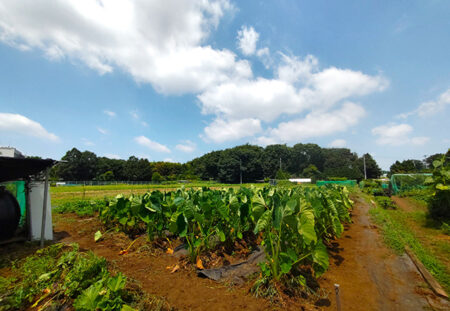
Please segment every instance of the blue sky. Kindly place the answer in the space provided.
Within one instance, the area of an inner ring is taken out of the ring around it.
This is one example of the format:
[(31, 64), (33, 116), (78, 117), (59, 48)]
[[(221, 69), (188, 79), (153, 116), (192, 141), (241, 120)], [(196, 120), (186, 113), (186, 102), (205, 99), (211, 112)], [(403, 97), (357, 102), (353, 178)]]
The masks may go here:
[(360, 154), (370, 152), (385, 170), (397, 159), (421, 158), (450, 148), (450, 2), (445, 0), (419, 1), (237, 1), (220, 0), (120, 1), (24, 1), (4, 0), (0, 5), (0, 145), (12, 145), (27, 154), (59, 159), (71, 147), (92, 151), (101, 156), (127, 158), (131, 155), (157, 160), (184, 162), (210, 151), (247, 143), (260, 144), (285, 143), (289, 145), (311, 142), (324, 146), (347, 147)]

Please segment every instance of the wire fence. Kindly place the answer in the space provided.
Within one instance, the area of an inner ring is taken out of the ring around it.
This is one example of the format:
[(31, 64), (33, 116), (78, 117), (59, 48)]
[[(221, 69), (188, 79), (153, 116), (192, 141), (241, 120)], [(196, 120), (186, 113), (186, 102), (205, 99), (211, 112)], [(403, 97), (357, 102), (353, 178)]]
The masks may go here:
[(92, 180), (90, 181), (58, 181), (53, 183), (56, 187), (63, 186), (80, 186), (109, 185), (147, 185), (170, 184), (177, 184), (190, 183), (192, 182), (187, 180), (167, 181), (160, 182), (148, 181), (98, 181)]

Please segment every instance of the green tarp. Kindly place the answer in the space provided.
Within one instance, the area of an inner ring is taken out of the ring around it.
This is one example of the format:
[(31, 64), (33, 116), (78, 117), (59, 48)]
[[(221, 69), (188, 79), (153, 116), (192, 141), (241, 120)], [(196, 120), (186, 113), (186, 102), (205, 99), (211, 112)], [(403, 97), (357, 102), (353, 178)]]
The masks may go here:
[(13, 181), (15, 182), (11, 182), (3, 183), (3, 184), (6, 188), (9, 191), (15, 196), (19, 204), (21, 213), (21, 217), (20, 221), (19, 226), (21, 226), (25, 223), (26, 211), (26, 200), (25, 185), (25, 181)]

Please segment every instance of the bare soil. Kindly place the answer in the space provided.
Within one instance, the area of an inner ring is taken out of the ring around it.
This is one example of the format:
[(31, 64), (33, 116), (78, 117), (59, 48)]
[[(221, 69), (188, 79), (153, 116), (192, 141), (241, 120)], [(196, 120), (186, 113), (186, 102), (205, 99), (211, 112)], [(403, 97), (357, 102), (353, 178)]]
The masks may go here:
[[(434, 295), (426, 284), (410, 259), (405, 255), (397, 256), (384, 245), (376, 226), (372, 224), (368, 212), (371, 206), (361, 198), (352, 198), (356, 201), (352, 216), (352, 224), (347, 226), (347, 229), (331, 251), (330, 268), (320, 281), (321, 286), (332, 291), (334, 284), (339, 284), (342, 310), (422, 310), (430, 307), (426, 296), (434, 297)], [(331, 297), (331, 303), (328, 307), (331, 311), (336, 309), (335, 297)]]
[[(269, 300), (252, 296), (249, 292), (252, 281), (239, 285), (231, 285), (197, 277), (195, 267), (191, 265), (184, 265), (180, 259), (168, 254), (162, 249), (150, 246), (143, 235), (130, 246), (133, 241), (126, 234), (112, 232), (105, 234), (103, 239), (97, 243), (94, 242), (94, 233), (98, 230), (105, 231), (96, 217), (80, 218), (74, 214), (54, 215), (54, 225), (55, 237), (59, 242), (70, 243), (75, 242), (79, 244), (81, 249), (91, 250), (98, 255), (104, 257), (116, 268), (140, 283), (143, 290), (151, 294), (164, 297), (171, 306), (180, 310), (336, 310), (336, 300), (334, 292), (334, 284), (339, 284), (342, 310), (416, 310), (431, 309), (430, 304), (435, 297), (415, 268), (409, 257), (396, 255), (384, 245), (377, 228), (370, 221), (368, 213), (370, 205), (360, 198), (356, 197), (354, 210), (352, 214), (353, 223), (346, 225), (346, 229), (341, 238), (333, 242), (330, 252), (330, 269), (318, 280), (320, 287), (320, 297), (312, 296), (308, 299), (296, 298), (285, 298), (282, 303), (273, 304)], [(120, 255), (120, 251), (129, 247), (128, 254)], [(179, 269), (171, 273), (178, 264)]]

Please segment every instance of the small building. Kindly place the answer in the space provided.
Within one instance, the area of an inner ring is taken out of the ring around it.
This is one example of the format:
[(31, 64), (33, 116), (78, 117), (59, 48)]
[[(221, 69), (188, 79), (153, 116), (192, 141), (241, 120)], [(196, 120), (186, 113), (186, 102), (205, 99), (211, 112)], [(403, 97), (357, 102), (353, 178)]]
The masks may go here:
[(312, 182), (311, 178), (290, 178), (289, 181), (291, 182), (300, 184), (305, 183), (310, 183)]
[(0, 156), (2, 157), (19, 158), (23, 158), (25, 157), (20, 151), (13, 147), (0, 147)]

